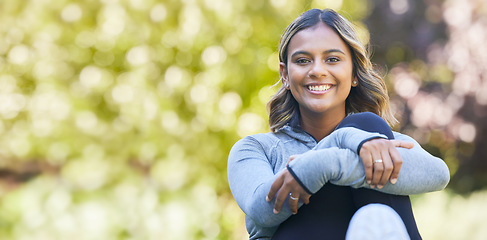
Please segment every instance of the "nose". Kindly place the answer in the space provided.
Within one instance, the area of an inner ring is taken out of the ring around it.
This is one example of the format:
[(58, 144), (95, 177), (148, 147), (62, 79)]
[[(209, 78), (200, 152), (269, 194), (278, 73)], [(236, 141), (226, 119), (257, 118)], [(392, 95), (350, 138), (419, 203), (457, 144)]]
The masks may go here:
[(318, 78), (325, 77), (328, 75), (328, 71), (327, 67), (325, 63), (321, 61), (314, 61), (314, 62), (308, 73), (308, 76), (311, 78)]

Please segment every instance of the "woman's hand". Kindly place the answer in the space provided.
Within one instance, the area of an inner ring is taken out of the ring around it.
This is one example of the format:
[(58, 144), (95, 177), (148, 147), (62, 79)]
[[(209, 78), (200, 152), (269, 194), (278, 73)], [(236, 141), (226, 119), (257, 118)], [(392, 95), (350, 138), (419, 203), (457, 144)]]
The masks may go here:
[[(275, 214), (279, 213), (286, 198), (289, 198), (289, 206), (293, 214), (297, 214), (297, 205), (300, 198), (305, 204), (309, 204), (309, 199), (311, 195), (307, 193), (295, 179), (286, 168), (281, 174), (274, 182), (271, 187), (266, 197), (266, 201), (270, 202), (276, 195), (276, 200), (274, 204), (274, 209), (273, 211)], [(297, 157), (294, 155), (289, 158), (288, 163)]]
[(396, 184), (402, 164), (402, 158), (396, 148), (399, 147), (410, 149), (414, 147), (414, 143), (397, 140), (377, 139), (373, 139), (364, 143), (359, 153), (364, 165), (367, 183), (373, 188), (376, 186), (380, 189), (386, 184), (389, 179), (392, 184)]

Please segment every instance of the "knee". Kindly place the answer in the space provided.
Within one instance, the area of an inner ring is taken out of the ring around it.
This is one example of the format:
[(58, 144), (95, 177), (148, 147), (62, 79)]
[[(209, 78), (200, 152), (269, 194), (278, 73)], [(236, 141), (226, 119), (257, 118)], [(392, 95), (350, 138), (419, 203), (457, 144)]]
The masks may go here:
[(369, 204), (360, 208), (353, 216), (346, 234), (346, 240), (365, 239), (410, 239), (403, 221), (395, 211), (395, 210), (388, 206), (383, 204)]
[(369, 132), (377, 132), (386, 135), (390, 139), (394, 139), (392, 131), (386, 121), (376, 114), (369, 112), (363, 112), (359, 113), (352, 114), (344, 118), (337, 127), (337, 129), (344, 127), (353, 127)]
[(383, 124), (387, 125), (387, 124), (381, 117), (374, 113), (370, 112), (362, 112), (358, 113), (350, 114), (343, 119), (339, 125), (339, 127), (342, 125), (351, 125), (349, 124), (358, 125), (363, 125), (369, 123), (379, 124)]

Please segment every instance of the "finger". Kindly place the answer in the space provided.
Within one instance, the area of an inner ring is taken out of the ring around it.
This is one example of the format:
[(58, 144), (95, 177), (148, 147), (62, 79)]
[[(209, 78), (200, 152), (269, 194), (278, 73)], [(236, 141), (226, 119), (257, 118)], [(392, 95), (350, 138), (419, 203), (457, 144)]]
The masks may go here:
[(297, 212), (297, 208), (299, 200), (299, 196), (295, 196), (297, 195), (296, 193), (294, 197), (292, 193), (290, 193), (289, 196), (289, 201), (288, 199), (290, 209), (293, 214), (296, 214)]
[(269, 202), (274, 198), (276, 194), (279, 190), (283, 184), (284, 175), (282, 174), (276, 178), (271, 186), (271, 187), (266, 197), (266, 201)]
[(396, 183), (402, 166), (403, 160), (397, 149), (394, 148), (390, 150), (390, 155), (393, 162), (394, 166), (393, 170), (391, 174), (390, 181), (393, 185), (394, 184)]
[(303, 194), (305, 195), (301, 195), (301, 198), (304, 204), (309, 204), (310, 199), (311, 195), (307, 194)]
[(299, 155), (293, 155), (291, 156), (290, 156), (287, 163), (286, 162), (286, 166), (293, 160)]
[(374, 188), (379, 182), (381, 180), (384, 169), (383, 161), (379, 151), (374, 151), (372, 152), (373, 164), (373, 172), (371, 186), (372, 187)]
[(286, 198), (288, 198), (290, 192), (287, 188), (286, 190), (284, 187), (278, 191), (274, 205), (274, 210), (272, 211), (276, 214), (278, 214), (280, 211), (282, 207), (284, 202), (285, 202)]
[[(388, 149), (384, 149), (382, 153), (381, 154), (383, 170), (382, 176), (377, 186), (380, 189), (384, 187), (387, 182), (388, 182), (394, 167), (393, 162), (390, 157)], [(393, 148), (392, 145), (391, 148)]]
[(400, 147), (408, 149), (410, 149), (414, 147), (414, 143), (400, 140), (391, 140), (391, 141), (394, 145), (394, 147)]
[(370, 185), (372, 181), (373, 171), (373, 161), (372, 156), (368, 150), (364, 149), (362, 149), (360, 153), (360, 156), (362, 160), (364, 167), (365, 175), (367, 183)]

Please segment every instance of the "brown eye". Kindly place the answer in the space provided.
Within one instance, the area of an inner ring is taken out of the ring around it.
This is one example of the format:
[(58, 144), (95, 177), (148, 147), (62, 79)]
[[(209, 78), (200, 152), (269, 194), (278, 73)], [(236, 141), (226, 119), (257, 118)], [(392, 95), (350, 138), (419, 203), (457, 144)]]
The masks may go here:
[(327, 60), (327, 62), (335, 63), (340, 61), (340, 59), (336, 57), (329, 57)]
[(305, 64), (310, 62), (311, 61), (305, 58), (300, 58), (295, 61), (297, 64)]

